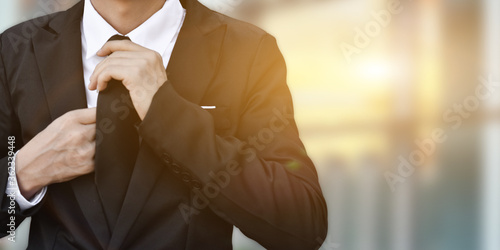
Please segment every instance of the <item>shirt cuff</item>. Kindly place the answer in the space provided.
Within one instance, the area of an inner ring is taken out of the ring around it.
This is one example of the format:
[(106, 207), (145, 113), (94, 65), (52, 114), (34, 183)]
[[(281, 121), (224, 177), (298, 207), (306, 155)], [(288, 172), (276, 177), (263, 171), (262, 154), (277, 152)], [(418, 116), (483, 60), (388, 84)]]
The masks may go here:
[(47, 187), (45, 187), (40, 191), (31, 199), (28, 201), (21, 193), (17, 180), (15, 168), (15, 164), (17, 156), (18, 151), (14, 154), (14, 159), (10, 165), (12, 171), (9, 172), (9, 175), (7, 187), (5, 193), (10, 196), (14, 196), (15, 200), (19, 206), (21, 211), (25, 211), (37, 205), (41, 202), (45, 195), (47, 191)]

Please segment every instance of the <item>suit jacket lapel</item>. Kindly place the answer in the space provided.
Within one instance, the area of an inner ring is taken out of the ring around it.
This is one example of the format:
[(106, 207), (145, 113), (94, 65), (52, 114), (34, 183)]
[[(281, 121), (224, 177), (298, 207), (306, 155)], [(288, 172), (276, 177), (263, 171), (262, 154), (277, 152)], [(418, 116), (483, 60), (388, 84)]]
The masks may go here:
[(226, 26), (221, 23), (217, 16), (195, 0), (187, 0), (187, 16), (171, 57), (170, 63), (167, 68), (167, 74), (168, 78), (180, 96), (191, 102), (198, 104), (202, 99), (207, 89), (213, 78), (218, 65), (219, 53), (223, 45), (223, 41), (226, 29)]
[[(33, 38), (33, 44), (37, 62), (43, 83), (52, 121), (69, 111), (87, 107), (84, 85), (81, 48), (81, 39), (80, 22), (83, 11), (83, 0), (64, 13), (55, 17), (49, 24), (48, 28), (37, 33)], [(110, 235), (109, 231), (95, 186), (92, 175), (86, 175), (76, 179), (71, 182), (77, 200), (87, 221), (98, 239), (102, 247), (106, 248)]]
[(81, 52), (80, 19), (77, 18), (77, 13), (83, 10), (78, 10), (84, 5), (80, 3), (63, 14), (57, 16), (49, 22), (49, 27), (36, 33), (33, 39), (33, 44), (36, 58), (43, 83), (45, 89), (45, 93), (51, 114), (53, 120), (71, 110), (86, 107), (86, 102)]
[[(216, 71), (217, 65), (225, 34), (226, 28), (219, 20), (217, 16), (195, 0), (180, 1), (187, 10), (186, 17), (175, 46), (167, 71), (168, 78), (180, 96), (191, 102), (199, 104)], [(119, 249), (132, 225), (141, 211), (155, 185), (158, 178), (165, 167), (148, 145), (142, 145), (136, 163), (125, 199), (109, 245), (110, 249)]]

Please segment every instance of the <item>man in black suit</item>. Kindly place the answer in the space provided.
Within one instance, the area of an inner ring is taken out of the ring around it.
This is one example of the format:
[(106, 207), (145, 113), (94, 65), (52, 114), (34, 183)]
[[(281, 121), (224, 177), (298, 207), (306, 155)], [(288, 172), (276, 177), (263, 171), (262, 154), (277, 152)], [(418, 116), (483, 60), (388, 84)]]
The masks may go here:
[[(315, 169), (300, 140), (293, 117), (292, 102), (286, 83), (285, 64), (273, 37), (257, 28), (211, 11), (194, 0), (181, 0), (177, 20), (161, 15), (168, 4), (174, 7), (178, 0), (87, 0), (78, 3), (69, 10), (22, 23), (4, 32), (0, 38), (0, 139), (12, 147), (0, 147), (0, 189), (3, 193), (0, 216), (4, 235), (12, 236), (12, 230), (27, 217), (32, 217), (28, 249), (230, 249), (233, 225), (268, 249), (318, 249), (325, 237), (327, 228), (327, 212)], [(114, 86), (124, 87), (128, 95), (110, 104), (112, 112), (126, 116), (137, 115), (134, 125), (138, 148), (126, 154), (114, 155), (112, 150), (129, 144), (118, 142), (133, 134), (116, 134), (121, 121), (114, 123), (101, 113), (109, 106), (95, 101), (97, 88), (103, 97)], [(153, 34), (134, 32), (147, 27), (168, 27), (172, 35), (157, 43), (150, 37), (162, 37), (163, 33)], [(127, 159), (131, 169), (113, 169), (113, 164), (96, 164), (97, 158), (109, 161)], [(114, 32), (127, 35), (131, 40), (107, 41), (105, 25)], [(96, 40), (103, 40), (103, 47), (94, 52)], [(104, 144), (113, 135), (116, 144)], [(106, 21), (100, 27), (93, 18)], [(138, 45), (152, 42), (151, 47)], [(93, 25), (102, 29), (86, 29)], [(125, 183), (124, 188), (117, 188), (120, 183)], [(97, 39), (85, 40), (91, 35)]]

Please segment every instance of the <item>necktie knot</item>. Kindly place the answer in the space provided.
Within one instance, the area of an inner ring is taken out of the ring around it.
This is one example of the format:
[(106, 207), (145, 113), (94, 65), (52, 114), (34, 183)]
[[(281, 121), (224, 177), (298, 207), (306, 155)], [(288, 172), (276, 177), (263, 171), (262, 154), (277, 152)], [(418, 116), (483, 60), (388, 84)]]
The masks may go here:
[(127, 40), (131, 41), (131, 39), (129, 37), (120, 35), (114, 35), (107, 41), (116, 41), (123, 40)]

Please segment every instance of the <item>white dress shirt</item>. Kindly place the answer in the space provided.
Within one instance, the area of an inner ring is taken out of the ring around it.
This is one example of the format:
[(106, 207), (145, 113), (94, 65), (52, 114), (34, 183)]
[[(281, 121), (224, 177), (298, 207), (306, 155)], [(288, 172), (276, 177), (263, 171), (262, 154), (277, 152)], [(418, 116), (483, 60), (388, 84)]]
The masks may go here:
[[(96, 107), (97, 103), (98, 91), (89, 91), (90, 78), (95, 68), (104, 58), (95, 55), (109, 39), (115, 35), (121, 35), (129, 37), (133, 42), (146, 48), (153, 50), (162, 55), (163, 63), (165, 68), (167, 67), (185, 17), (186, 11), (182, 6), (178, 0), (167, 0), (161, 9), (154, 14), (147, 20), (134, 30), (127, 34), (121, 34), (118, 32), (100, 16), (91, 3), (91, 0), (85, 0), (83, 17), (81, 23), (82, 60), (83, 64), (84, 78), (87, 102), (88, 108)], [(9, 182), (6, 191), (7, 195), (14, 195), (16, 201), (22, 211), (26, 210), (38, 204), (43, 198), (46, 192), (47, 188), (46, 186), (29, 201), (21, 195), (17, 182)], [(15, 160), (12, 165), (15, 167)]]

